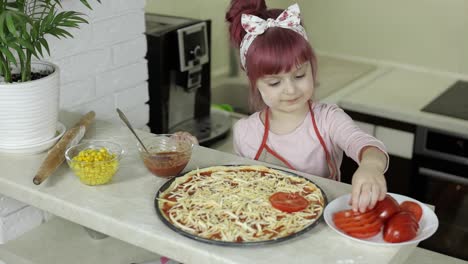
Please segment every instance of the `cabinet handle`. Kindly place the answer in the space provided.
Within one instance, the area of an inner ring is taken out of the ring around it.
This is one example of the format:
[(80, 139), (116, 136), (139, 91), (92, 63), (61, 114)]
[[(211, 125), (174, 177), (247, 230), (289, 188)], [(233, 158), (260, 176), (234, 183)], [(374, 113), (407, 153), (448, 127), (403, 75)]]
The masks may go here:
[(418, 170), (419, 174), (424, 175), (431, 177), (448, 181), (453, 182), (464, 185), (468, 185), (468, 180), (464, 177), (448, 173), (430, 169), (423, 167), (419, 167)]

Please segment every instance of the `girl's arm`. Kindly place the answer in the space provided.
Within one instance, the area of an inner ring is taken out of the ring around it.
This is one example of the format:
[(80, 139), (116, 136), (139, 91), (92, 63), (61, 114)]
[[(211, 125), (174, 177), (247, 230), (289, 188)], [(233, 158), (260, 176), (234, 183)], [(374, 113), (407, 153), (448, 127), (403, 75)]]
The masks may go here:
[(382, 142), (378, 140), (374, 137), (362, 131), (344, 111), (335, 105), (325, 105), (323, 111), (320, 112), (325, 127), (330, 135), (333, 142), (345, 151), (346, 155), (350, 157), (360, 165), (354, 174), (352, 181), (352, 193), (350, 203), (355, 211), (365, 211), (368, 206), (372, 208), (379, 199), (383, 199), (386, 192), (386, 183), (383, 174), (388, 166), (388, 156), (385, 152), (385, 147)]
[(371, 146), (366, 146), (361, 149), (359, 157), (360, 161), (360, 165), (354, 174), (352, 180), (352, 194), (351, 203), (353, 210), (362, 212), (366, 211), (367, 208), (372, 209), (378, 201), (384, 199), (387, 191), (385, 178), (383, 174), (387, 165), (387, 155), (378, 148)]

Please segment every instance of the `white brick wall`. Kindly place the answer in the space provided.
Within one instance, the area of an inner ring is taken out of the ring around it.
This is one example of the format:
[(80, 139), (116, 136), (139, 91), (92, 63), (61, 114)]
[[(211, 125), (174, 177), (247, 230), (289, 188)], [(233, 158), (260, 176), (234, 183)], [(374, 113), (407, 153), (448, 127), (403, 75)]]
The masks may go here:
[(93, 109), (96, 113), (98, 119), (107, 119), (116, 122), (120, 122), (116, 117), (115, 108), (119, 107), (125, 112), (135, 112), (136, 119), (129, 118), (135, 127), (144, 127), (148, 121), (148, 109), (145, 104), (149, 97), (140, 95), (134, 96), (127, 96), (125, 100), (116, 100), (121, 92), (139, 87), (141, 91), (147, 89), (148, 72), (145, 58), (146, 50), (144, 11), (145, 0), (106, 0), (99, 4), (95, 0), (90, 0), (93, 10), (86, 9), (79, 1), (69, 0), (63, 0), (63, 9), (80, 11), (86, 14), (90, 23), (86, 25), (82, 25), (80, 29), (71, 31), (76, 36), (72, 39), (61, 39), (49, 38), (52, 56), (47, 59), (59, 65), (61, 70), (61, 108), (83, 113)]
[[(98, 119), (105, 119), (113, 122), (120, 123), (115, 111), (116, 106), (121, 108), (135, 127), (143, 128), (149, 120), (148, 95), (147, 86), (148, 72), (145, 58), (146, 48), (144, 12), (145, 0), (103, 0), (100, 5), (94, 0), (90, 0), (93, 10), (87, 10), (78, 0), (63, 0), (63, 8), (69, 10), (75, 10), (86, 14), (89, 21), (88, 25), (82, 25), (81, 29), (71, 31), (74, 39), (61, 39), (49, 38), (49, 44), (51, 51), (51, 56), (44, 59), (59, 65), (61, 73), (60, 104), (61, 109), (84, 113), (91, 110), (95, 111)], [(0, 195), (0, 244), (15, 238), (50, 218), (48, 214), (37, 209), (4, 196)]]
[(27, 206), (22, 209), (0, 218), (0, 245), (19, 236), (23, 234), (33, 228), (39, 225), (43, 222), (44, 216), (42, 211), (31, 206)]

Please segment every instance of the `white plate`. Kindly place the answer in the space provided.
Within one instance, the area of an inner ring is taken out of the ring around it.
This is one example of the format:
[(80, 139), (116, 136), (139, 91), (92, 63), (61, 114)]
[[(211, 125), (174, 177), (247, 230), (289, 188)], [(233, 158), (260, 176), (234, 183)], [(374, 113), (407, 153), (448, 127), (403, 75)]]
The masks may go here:
[(63, 136), (66, 131), (66, 129), (65, 125), (59, 122), (58, 121), (57, 126), (56, 133), (54, 137), (45, 141), (38, 143), (29, 145), (13, 146), (0, 146), (0, 153), (17, 154), (35, 154), (43, 152), (49, 149)]
[(439, 222), (437, 217), (433, 211), (426, 205), (410, 197), (392, 193), (387, 193), (390, 195), (400, 204), (404, 201), (412, 201), (418, 203), (424, 211), (419, 222), (419, 229), (416, 237), (409, 241), (398, 243), (391, 243), (384, 241), (382, 231), (375, 236), (367, 239), (361, 239), (350, 236), (339, 230), (334, 224), (332, 219), (333, 213), (343, 210), (350, 209), (352, 208), (348, 204), (350, 198), (350, 194), (341, 196), (335, 199), (328, 204), (324, 211), (324, 218), (326, 223), (335, 231), (339, 234), (351, 239), (357, 241), (367, 244), (386, 246), (398, 246), (417, 243), (428, 238), (434, 234), (438, 228)]

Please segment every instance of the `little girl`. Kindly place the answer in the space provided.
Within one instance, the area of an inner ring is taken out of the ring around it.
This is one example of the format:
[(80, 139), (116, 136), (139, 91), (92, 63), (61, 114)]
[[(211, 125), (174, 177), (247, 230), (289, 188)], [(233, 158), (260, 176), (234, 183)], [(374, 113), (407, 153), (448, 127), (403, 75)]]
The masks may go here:
[(300, 20), (299, 8), (296, 3), (285, 10), (267, 9), (265, 0), (232, 0), (225, 19), (230, 23), (229, 28), (231, 41), (235, 47), (240, 49), (240, 64), (250, 80), (250, 103), (257, 112), (246, 118), (239, 120), (235, 125), (233, 130), (235, 151), (241, 156), (283, 166), (288, 168), (339, 181), (340, 177), (340, 167), (344, 152), (360, 165), (353, 176), (352, 185), (351, 204), (354, 210), (363, 212), (368, 208), (373, 208), (378, 200), (382, 200), (386, 193), (386, 182), (383, 174), (388, 166), (388, 156), (382, 143), (373, 137), (361, 131), (347, 114), (337, 106), (312, 101), (317, 70), (316, 58)]
[[(230, 24), (229, 29), (231, 41), (235, 47), (240, 49), (241, 64), (250, 81), (250, 96), (251, 104), (257, 112), (246, 118), (239, 120), (233, 128), (235, 151), (241, 156), (282, 166), (335, 180), (340, 180), (339, 168), (342, 161), (343, 151), (360, 165), (352, 178), (352, 196), (351, 203), (354, 210), (363, 212), (368, 208), (373, 208), (378, 200), (382, 200), (386, 193), (386, 182), (383, 174), (388, 166), (388, 156), (382, 143), (373, 137), (361, 131), (346, 113), (335, 105), (329, 105), (312, 101), (317, 68), (315, 55), (308, 41), (306, 33), (300, 22), (299, 9), (297, 3), (284, 10), (272, 9), (268, 10), (264, 0), (232, 0), (231, 5), (226, 15), (226, 19)], [(189, 133), (181, 133), (177, 136), (191, 138), (195, 144), (196, 140)], [(167, 258), (162, 258), (160, 263), (169, 263)]]

